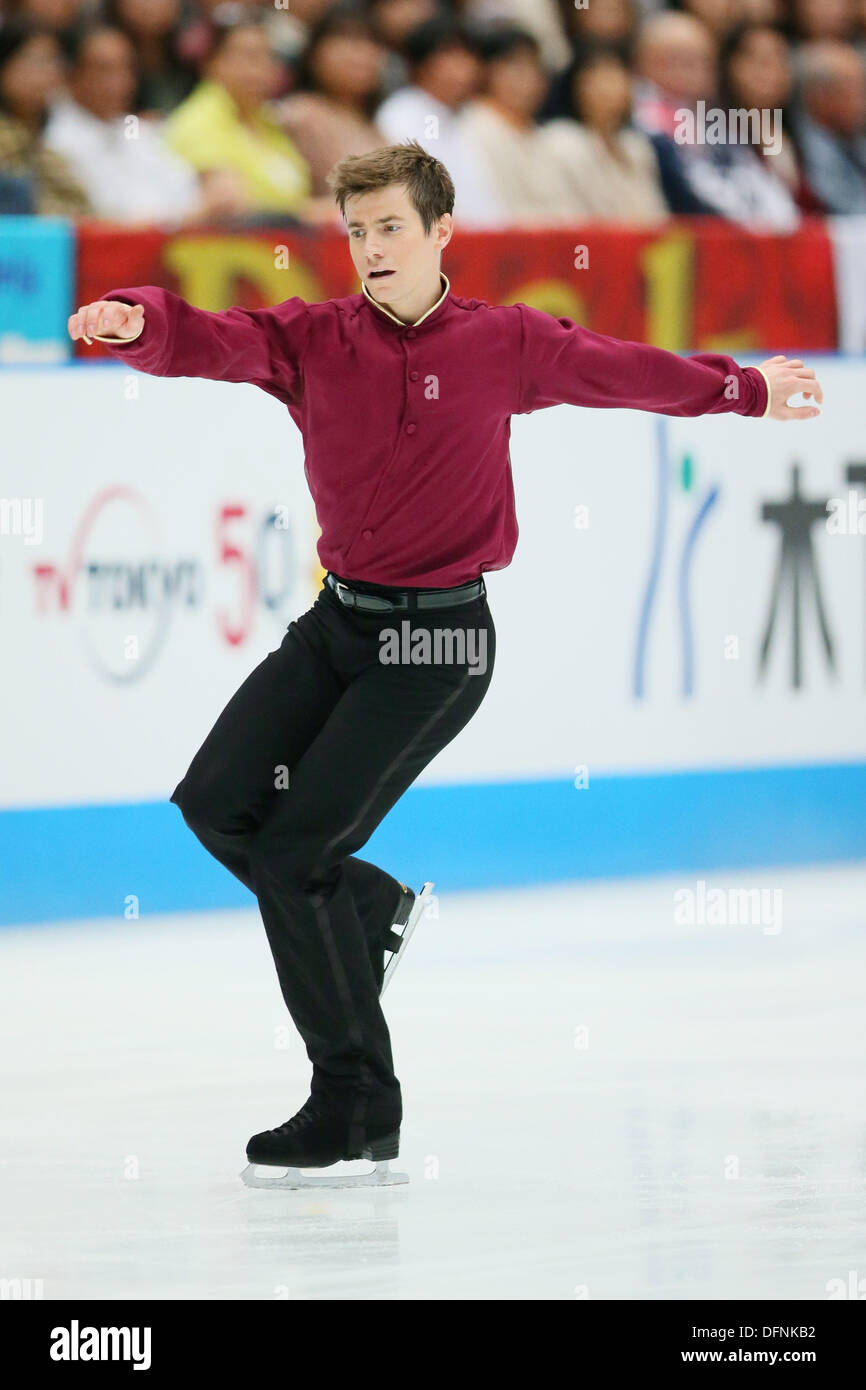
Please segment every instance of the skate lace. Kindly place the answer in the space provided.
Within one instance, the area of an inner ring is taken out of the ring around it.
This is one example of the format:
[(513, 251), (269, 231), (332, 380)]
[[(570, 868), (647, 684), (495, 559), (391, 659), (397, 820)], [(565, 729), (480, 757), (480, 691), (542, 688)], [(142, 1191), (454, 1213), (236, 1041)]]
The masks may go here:
[(293, 1135), (317, 1119), (321, 1118), (321, 1112), (311, 1098), (305, 1104), (297, 1114), (278, 1127), (275, 1132), (286, 1135)]

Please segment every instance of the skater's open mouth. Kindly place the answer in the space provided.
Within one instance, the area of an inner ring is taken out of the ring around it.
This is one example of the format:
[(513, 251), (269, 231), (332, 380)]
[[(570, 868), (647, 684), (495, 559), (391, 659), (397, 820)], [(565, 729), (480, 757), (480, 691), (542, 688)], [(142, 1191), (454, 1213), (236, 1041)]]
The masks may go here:
[(391, 270), (378, 270), (369, 272), (368, 278), (381, 278), (389, 276), (395, 273)]

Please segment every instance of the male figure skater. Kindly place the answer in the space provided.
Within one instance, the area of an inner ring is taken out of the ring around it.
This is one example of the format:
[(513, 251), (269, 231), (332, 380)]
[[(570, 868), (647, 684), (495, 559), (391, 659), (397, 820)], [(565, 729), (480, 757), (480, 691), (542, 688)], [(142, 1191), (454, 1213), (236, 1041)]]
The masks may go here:
[[(106, 341), (113, 354), (147, 373), (254, 383), (286, 405), (305, 442), (305, 470), (322, 532), (317, 549), (327, 577), (313, 606), (296, 621), (230, 700), (171, 798), (203, 845), (256, 894), (287, 1007), (314, 1067), (309, 1100), (292, 1119), (249, 1140), (250, 1164), (322, 1168), (347, 1158), (389, 1159), (398, 1153), (402, 1100), (379, 996), (393, 925), (406, 920), (409, 896), (403, 884), (355, 854), (422, 769), (472, 719), (491, 681), (496, 637), (482, 576), (511, 562), (517, 537), (509, 448), (510, 417), (564, 402), (594, 407), (628, 407), (677, 416), (729, 412), (785, 420), (813, 418), (823, 397), (813, 370), (779, 357), (745, 370), (720, 353), (683, 358), (661, 349), (602, 336), (524, 305), (495, 306), (453, 294), (440, 265), (453, 234), (454, 185), (445, 167), (414, 141), (339, 162), (329, 181), (345, 220), (361, 293), (312, 305), (296, 297), (268, 309), (203, 312), (159, 287), (118, 288), (70, 316), (69, 335)], [(434, 652), (436, 631), (466, 637), (465, 660), (407, 664), (383, 662), (380, 634), (407, 619)], [(276, 789), (275, 768), (289, 767), (289, 787)], [(814, 404), (791, 408), (787, 399), (800, 392)]]

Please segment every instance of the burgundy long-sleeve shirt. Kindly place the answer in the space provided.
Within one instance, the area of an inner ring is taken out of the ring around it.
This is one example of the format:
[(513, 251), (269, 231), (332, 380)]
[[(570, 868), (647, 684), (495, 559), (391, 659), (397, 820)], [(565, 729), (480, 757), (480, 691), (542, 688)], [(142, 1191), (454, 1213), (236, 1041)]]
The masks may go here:
[(104, 338), (112, 354), (153, 375), (254, 383), (285, 404), (304, 438), (306, 476), (322, 532), (317, 549), (322, 566), (346, 578), (392, 586), (451, 587), (509, 565), (518, 537), (509, 445), (510, 417), (563, 403), (593, 407), (628, 407), (681, 417), (730, 412), (759, 417), (768, 411), (768, 384), (758, 368), (742, 368), (724, 354), (701, 354), (686, 358), (651, 346), (614, 339), (521, 304), (500, 307), (454, 295), (444, 274), (442, 299), (413, 326), (401, 322), (365, 292), (316, 304), (294, 297), (271, 308), (209, 312), (192, 307), (177, 295), (155, 286), (115, 289), (102, 297), (145, 306), (141, 336), (125, 344)]

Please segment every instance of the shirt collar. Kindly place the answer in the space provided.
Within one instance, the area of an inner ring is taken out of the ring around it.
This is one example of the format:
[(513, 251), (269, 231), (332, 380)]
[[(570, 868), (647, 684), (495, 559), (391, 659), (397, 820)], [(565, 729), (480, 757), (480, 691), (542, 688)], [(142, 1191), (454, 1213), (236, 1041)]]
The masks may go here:
[(404, 323), (381, 304), (369, 293), (366, 283), (362, 280), (362, 291), (367, 300), (390, 319), (403, 327), (416, 327), (422, 323), (439, 308), (450, 292), (450, 283), (446, 275), (440, 271), (440, 278), (444, 285), (443, 292), (435, 304), (429, 309), (413, 324)]

